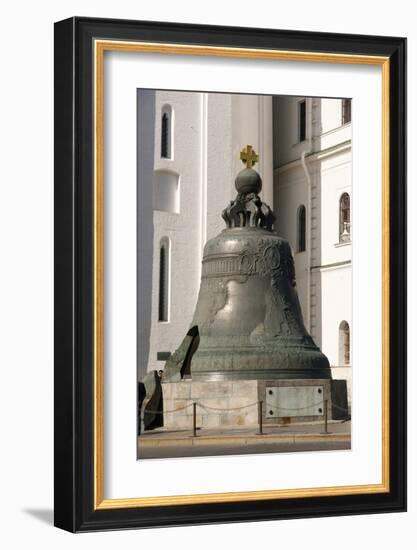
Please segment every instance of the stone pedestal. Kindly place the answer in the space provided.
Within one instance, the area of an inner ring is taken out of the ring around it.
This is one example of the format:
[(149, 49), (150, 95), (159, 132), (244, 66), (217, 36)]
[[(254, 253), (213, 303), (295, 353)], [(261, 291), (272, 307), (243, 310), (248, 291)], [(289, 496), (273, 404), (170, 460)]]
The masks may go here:
[(301, 380), (248, 380), (201, 382), (189, 380), (162, 383), (164, 418), (164, 429), (193, 429), (193, 403), (196, 403), (196, 426), (204, 428), (255, 427), (259, 422), (259, 402), (262, 401), (262, 415), (264, 425), (279, 424), (290, 424), (294, 422), (320, 420), (324, 418), (326, 401), (329, 420), (345, 418), (347, 414), (347, 395), (345, 382), (326, 379)]

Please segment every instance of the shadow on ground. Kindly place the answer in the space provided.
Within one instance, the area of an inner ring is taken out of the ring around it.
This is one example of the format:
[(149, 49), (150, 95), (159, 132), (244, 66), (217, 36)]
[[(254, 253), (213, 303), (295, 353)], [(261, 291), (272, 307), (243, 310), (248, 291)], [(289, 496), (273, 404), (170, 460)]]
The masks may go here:
[(35, 518), (43, 523), (45, 523), (49, 525), (53, 525), (54, 514), (53, 513), (53, 509), (38, 509), (32, 508), (34, 509), (27, 509), (23, 510), (25, 513)]

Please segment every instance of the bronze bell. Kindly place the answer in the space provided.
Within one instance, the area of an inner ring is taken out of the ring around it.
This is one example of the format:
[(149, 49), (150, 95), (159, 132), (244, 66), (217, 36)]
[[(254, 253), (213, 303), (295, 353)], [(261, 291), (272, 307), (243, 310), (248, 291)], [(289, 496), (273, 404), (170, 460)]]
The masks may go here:
[(251, 167), (258, 158), (249, 145), (240, 155), (247, 167), (239, 173), (235, 181), (237, 196), (222, 213), (227, 227), (217, 236), (207, 242), (204, 249), (201, 284), (197, 303), (190, 330), (181, 345), (165, 364), (164, 379), (168, 382), (188, 377), (202, 381), (246, 379), (321, 379), (332, 378), (328, 359), (317, 347), (305, 328), (296, 288), (294, 261), (289, 243), (272, 231), (275, 217), (269, 206), (262, 202), (259, 196), (262, 186), (261, 176)]

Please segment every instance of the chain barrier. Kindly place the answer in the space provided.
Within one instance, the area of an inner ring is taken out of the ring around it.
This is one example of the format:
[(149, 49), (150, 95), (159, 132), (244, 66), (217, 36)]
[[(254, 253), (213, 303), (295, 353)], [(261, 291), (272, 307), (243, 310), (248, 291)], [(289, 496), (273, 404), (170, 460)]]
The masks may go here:
[[(169, 414), (183, 410), (184, 410), (193, 405), (193, 403), (190, 403), (182, 407), (180, 407), (176, 409), (165, 411), (166, 410), (160, 411), (147, 410), (146, 407), (143, 412), (145, 413), (156, 414)], [(187, 415), (180, 415), (183, 416), (189, 416)]]
[[(219, 408), (210, 406), (196, 401), (196, 405), (208, 411), (228, 412), (233, 411), (241, 410), (255, 406), (259, 404), (259, 401), (238, 407), (232, 408)], [(277, 410), (284, 411), (295, 411), (304, 410), (316, 407), (323, 404), (322, 402), (318, 402), (314, 404), (303, 407), (294, 408), (286, 407), (278, 407), (274, 404), (264, 402), (266, 407)], [(194, 403), (190, 403), (182, 407), (176, 409), (165, 411), (167, 410), (161, 411), (145, 410), (144, 412), (152, 414), (170, 414), (178, 412), (186, 409), (192, 406)], [(332, 402), (331, 406), (336, 408), (341, 411), (348, 412), (348, 409), (340, 406)], [(183, 416), (189, 416), (187, 415), (180, 415)]]
[[(155, 411), (143, 409), (141, 413), (142, 420), (145, 414), (166, 415), (180, 412), (190, 407), (193, 407), (192, 414), (186, 414), (176, 415), (176, 417), (185, 417), (193, 420), (193, 436), (196, 437), (197, 433), (197, 406), (198, 406), (210, 414), (210, 410), (219, 415), (233, 411), (244, 410), (257, 405), (258, 409), (259, 436), (263, 434), (262, 423), (263, 425), (263, 406), (265, 405), (268, 410), (272, 409), (275, 411), (301, 411), (314, 408), (321, 405), (324, 409), (324, 434), (329, 434), (327, 426), (328, 420), (328, 400), (326, 400), (302, 407), (293, 408), (287, 407), (278, 407), (269, 403), (270, 402), (258, 401), (238, 407), (230, 408), (224, 408), (214, 407), (202, 403), (198, 401), (192, 402), (186, 405), (173, 410)], [(335, 408), (348, 413), (348, 409), (340, 406), (334, 403), (331, 403), (331, 408), (335, 407)]]
[(258, 402), (251, 403), (247, 405), (244, 405), (239, 407), (231, 408), (225, 409), (227, 408), (220, 408), (212, 407), (208, 405), (206, 405), (197, 401), (196, 404), (202, 408), (206, 410), (210, 410), (217, 411), (225, 412), (241, 410), (243, 409), (252, 407), (258, 404)]

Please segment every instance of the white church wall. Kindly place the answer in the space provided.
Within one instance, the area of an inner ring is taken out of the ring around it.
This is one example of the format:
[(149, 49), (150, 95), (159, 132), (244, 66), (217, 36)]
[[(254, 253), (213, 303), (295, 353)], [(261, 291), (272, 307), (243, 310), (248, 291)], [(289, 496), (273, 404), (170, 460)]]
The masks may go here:
[[(239, 157), (241, 149), (250, 143), (260, 156), (259, 170), (264, 181), (261, 195), (272, 204), (273, 197), (272, 172), (272, 98), (267, 96), (246, 96), (226, 94), (144, 90), (138, 92), (138, 142), (140, 162), (146, 161), (138, 172), (138, 362), (139, 378), (143, 378), (147, 370), (162, 369), (166, 359), (158, 358), (158, 352), (173, 352), (179, 346), (190, 326), (199, 290), (203, 248), (206, 241), (219, 233), (225, 226), (220, 213), (236, 195), (234, 179), (243, 166)], [(159, 320), (159, 306), (160, 244), (169, 239), (170, 261), (169, 318), (163, 321)], [(168, 158), (161, 158), (161, 117), (164, 112), (170, 113), (171, 126)], [(149, 208), (153, 204), (153, 214), (149, 218)], [(148, 260), (141, 263), (141, 257)]]
[(302, 252), (297, 251), (297, 216), (298, 208), (302, 205), (306, 205), (306, 214), (308, 217), (308, 190), (306, 178), (300, 166), (280, 172), (275, 170), (274, 201), (274, 212), (276, 217), (275, 228), (278, 235), (288, 240), (293, 251), (297, 286), (297, 290), (304, 320), (307, 327), (309, 319), (308, 304), (308, 283), (309, 279), (308, 266), (308, 255), (307, 250)]
[(350, 141), (351, 137), (351, 124), (349, 123), (342, 125), (342, 99), (324, 98), (320, 100), (320, 122), (319, 145), (317, 150), (323, 151), (341, 144)]
[(272, 205), (273, 199), (272, 138), (272, 97), (268, 96), (211, 93), (207, 95), (205, 114), (207, 127), (205, 149), (206, 159), (204, 163), (206, 167), (206, 207), (207, 225), (206, 240), (216, 236), (224, 227), (224, 222), (221, 217), (221, 212), (236, 195), (234, 182), (238, 172), (244, 168), (240, 158), (240, 151), (248, 144), (252, 145), (255, 150), (259, 155), (259, 162), (256, 166), (263, 180), (263, 186), (261, 194), (262, 199)]
[[(156, 359), (158, 352), (173, 352), (187, 331), (194, 309), (199, 285), (200, 243), (199, 227), (201, 222), (200, 201), (200, 136), (201, 132), (200, 107), (201, 98), (199, 94), (158, 91), (154, 92), (143, 91), (138, 94), (138, 111), (141, 115), (138, 122), (138, 147), (153, 138), (152, 173), (138, 174), (138, 197), (149, 189), (156, 199), (152, 220), (146, 220), (152, 224), (152, 251), (148, 238), (144, 257), (139, 254), (138, 267), (138, 280), (146, 269), (141, 262), (141, 258), (146, 258), (146, 264), (151, 259), (152, 277), (139, 286), (138, 301), (138, 368), (143, 378), (147, 370), (162, 368), (165, 361)], [(170, 243), (170, 315), (167, 321), (159, 321), (159, 252), (161, 240), (168, 238)], [(161, 158), (161, 115), (166, 105), (170, 106), (173, 114), (171, 158)], [(138, 230), (138, 250), (144, 249), (143, 242), (149, 230), (141, 220), (153, 203), (139, 203), (138, 224), (143, 228)], [(151, 306), (141, 314), (142, 294), (151, 295)], [(153, 120), (147, 112), (149, 96), (152, 92), (154, 96)], [(143, 325), (150, 325), (144, 330)]]
[(342, 112), (341, 101), (340, 99), (326, 98), (321, 98), (321, 134), (324, 134), (341, 126), (342, 122)]
[(308, 328), (315, 343), (319, 348), (323, 350), (322, 326), (323, 320), (322, 309), (323, 311), (323, 296), (322, 279), (320, 270), (315, 269), (311, 269), (310, 275), (311, 279), (310, 288), (310, 305), (311, 309), (310, 320), (310, 326)]
[(322, 288), (326, 290), (322, 295), (321, 309), (322, 337), (321, 347), (323, 351), (328, 358), (332, 369), (332, 377), (335, 379), (344, 379), (348, 381), (348, 400), (351, 401), (351, 388), (352, 366), (348, 366), (341, 364), (339, 350), (339, 344), (340, 338), (339, 329), (341, 321), (346, 321), (350, 328), (350, 343), (352, 340), (352, 308), (352, 302), (350, 289), (352, 288), (352, 275), (350, 266), (325, 269), (321, 270)]
[[(308, 151), (311, 149), (312, 129), (312, 102), (311, 98), (297, 97), (284, 97), (280, 96), (273, 98), (274, 112), (274, 126), (277, 130), (274, 135), (274, 168), (284, 165), (295, 160), (300, 159), (303, 151)], [(300, 141), (299, 136), (299, 103), (306, 100), (306, 133), (305, 140)]]
[(340, 366), (339, 355), (339, 326), (342, 321), (346, 321), (351, 328), (352, 310), (351, 290), (352, 284), (351, 271), (350, 266), (344, 266), (342, 267), (321, 269), (322, 287), (326, 290), (322, 295), (322, 348), (328, 357), (332, 366)]
[(153, 178), (154, 166), (155, 98), (155, 92), (151, 90), (138, 90), (137, 97), (137, 145), (138, 151), (137, 174), (138, 181), (137, 194), (137, 245), (138, 251), (137, 274), (137, 358), (138, 378), (142, 380), (146, 373), (150, 354), (152, 321), (153, 283), (154, 226), (152, 205), (153, 197), (153, 191), (151, 183)]
[(207, 139), (205, 151), (206, 159), (206, 190), (207, 196), (204, 213), (207, 219), (207, 233), (202, 245), (204, 246), (206, 240), (213, 238), (224, 228), (224, 222), (221, 217), (222, 211), (235, 194), (234, 182), (237, 160), (233, 158), (233, 124), (232, 120), (233, 114), (232, 96), (228, 94), (207, 94), (207, 110), (205, 114), (207, 130)]
[[(298, 103), (302, 98), (280, 97), (273, 99), (274, 112), (274, 210), (277, 216), (276, 228), (278, 233), (289, 241), (293, 248), (298, 292), (306, 326), (316, 343), (328, 357), (332, 367), (333, 378), (348, 380), (348, 396), (350, 401), (350, 389), (351, 367), (339, 365), (339, 325), (343, 319), (351, 325), (351, 256), (352, 244), (339, 244), (339, 200), (343, 192), (351, 193), (351, 124), (342, 125), (341, 99), (316, 99), (307, 101), (306, 122), (306, 141), (297, 143), (298, 121)], [(297, 210), (300, 204), (306, 204), (307, 213), (307, 252), (297, 253)], [(302, 154), (305, 150), (305, 161), (303, 169)]]
[(328, 131), (328, 132), (321, 135), (319, 140), (320, 144), (320, 150), (324, 150), (332, 148), (344, 143), (348, 142), (351, 138), (351, 124), (347, 124), (342, 126)]
[(263, 181), (263, 187), (260, 195), (263, 201), (273, 208), (273, 203), (274, 199), (273, 192), (273, 129), (272, 106), (272, 96), (259, 96), (259, 126), (258, 130), (259, 136), (259, 142), (258, 149), (260, 156), (258, 169)]
[[(157, 352), (173, 352), (182, 340), (189, 328), (194, 310), (199, 287), (201, 253), (199, 232), (202, 215), (200, 205), (201, 173), (200, 169), (201, 155), (201, 134), (202, 130), (200, 94), (181, 92), (158, 91), (156, 94), (155, 171), (166, 170), (176, 173), (179, 177), (177, 201), (178, 208), (172, 212), (154, 210), (154, 250), (152, 327), (150, 353), (147, 370), (163, 368), (165, 360), (157, 361)], [(170, 305), (170, 316), (168, 322), (158, 321), (159, 283), (159, 250), (160, 242), (166, 235), (171, 242)], [(172, 159), (160, 158), (161, 131), (160, 115), (165, 106), (170, 104), (173, 114), (172, 141)]]
[(273, 199), (273, 152), (272, 148), (273, 138), (272, 111), (272, 96), (248, 95), (243, 95), (235, 94), (231, 96), (232, 108), (232, 120), (233, 142), (232, 154), (233, 164), (233, 181), (239, 171), (243, 169), (243, 164), (239, 159), (242, 148), (249, 144), (255, 149), (259, 156), (259, 160), (256, 165), (256, 169), (262, 177), (263, 185), (260, 195), (266, 203), (272, 205)]
[(166, 170), (154, 170), (152, 185), (153, 189), (153, 209), (163, 211), (176, 213), (180, 213), (180, 201), (179, 197), (180, 193), (179, 184), (179, 174)]

